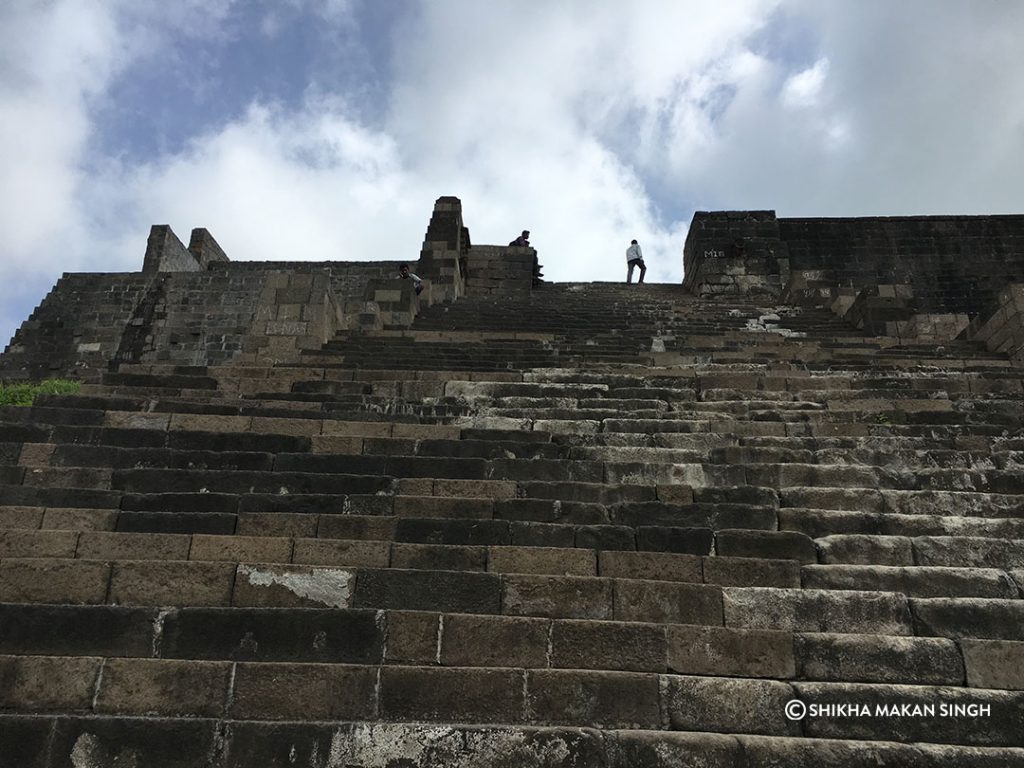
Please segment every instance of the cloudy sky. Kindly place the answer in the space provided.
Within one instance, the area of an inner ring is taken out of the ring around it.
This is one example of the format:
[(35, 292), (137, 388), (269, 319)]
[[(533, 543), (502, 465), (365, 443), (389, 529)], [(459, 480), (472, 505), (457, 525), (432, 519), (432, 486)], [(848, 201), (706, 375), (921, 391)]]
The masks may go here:
[(781, 216), (1023, 212), (1024, 203), (1024, 2), (1002, 0), (486, 0), (7, 0), (0, 13), (0, 345), (64, 271), (133, 271), (140, 268), (150, 224), (169, 223), (184, 241), (193, 227), (207, 226), (233, 259), (416, 259), (435, 197), (458, 195), (474, 242), (503, 244), (528, 227), (550, 278), (562, 280), (621, 279), (629, 239), (640, 239), (654, 280), (681, 280), (681, 250), (693, 210), (772, 208)]

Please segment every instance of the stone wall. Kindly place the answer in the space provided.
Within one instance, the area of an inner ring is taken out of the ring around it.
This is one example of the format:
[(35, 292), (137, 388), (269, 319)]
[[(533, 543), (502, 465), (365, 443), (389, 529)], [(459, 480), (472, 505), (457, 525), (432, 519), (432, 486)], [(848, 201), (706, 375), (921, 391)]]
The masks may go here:
[(113, 273), (71, 274), (65, 273), (18, 330), (0, 358), (0, 380), (39, 380), (52, 377), (67, 376), (89, 380), (98, 378), (100, 371), (117, 355), (123, 336), (138, 308), (150, 291), (156, 275), (137, 273)]
[(527, 293), (532, 290), (533, 280), (533, 267), (537, 252), (531, 248), (489, 245), (471, 246), (466, 259), (466, 293), (472, 295), (498, 295), (512, 293)]
[(1024, 282), (1024, 215), (777, 219), (773, 211), (696, 212), (684, 248), (684, 284), (699, 296), (751, 296), (788, 304), (830, 307), (834, 312), (869, 333), (891, 336), (906, 342), (943, 342), (972, 332), (997, 309), (1000, 290), (1009, 283)]
[(684, 252), (684, 283), (697, 295), (763, 295), (793, 299), (834, 300), (840, 288), (875, 290), (882, 286), (908, 286), (909, 308), (915, 313), (976, 315), (990, 306), (1007, 283), (1024, 281), (1024, 215), (777, 219), (773, 211), (696, 212), (689, 231)]
[(217, 365), (260, 362), (281, 362), (296, 358), (303, 349), (320, 346), (341, 329), (408, 328), (423, 304), (456, 299), (465, 293), (466, 258), (470, 248), (469, 230), (463, 225), (459, 199), (444, 196), (437, 201), (419, 261), (408, 260), (411, 269), (424, 279), (424, 291), (417, 297), (409, 283), (396, 280), (401, 261), (343, 262), (298, 262), (292, 261), (232, 262), (207, 229), (193, 229), (187, 249), (167, 224), (152, 226), (141, 273), (65, 275), (16, 334), (0, 360), (0, 377), (7, 379), (38, 379), (61, 375), (93, 380), (109, 366), (124, 363), (171, 363), (179, 365)]
[(985, 343), (989, 351), (1007, 354), (1017, 365), (1024, 365), (1024, 284), (1007, 285), (997, 296), (997, 308), (985, 322), (978, 324), (978, 328), (973, 332), (972, 337)]
[(923, 313), (951, 313), (976, 314), (992, 303), (1006, 283), (1024, 280), (1024, 216), (929, 216), (838, 219), (778, 219), (779, 235), (787, 250), (791, 270), (824, 270), (830, 272), (837, 285), (859, 287), (881, 284), (909, 285), (912, 289), (916, 311)]

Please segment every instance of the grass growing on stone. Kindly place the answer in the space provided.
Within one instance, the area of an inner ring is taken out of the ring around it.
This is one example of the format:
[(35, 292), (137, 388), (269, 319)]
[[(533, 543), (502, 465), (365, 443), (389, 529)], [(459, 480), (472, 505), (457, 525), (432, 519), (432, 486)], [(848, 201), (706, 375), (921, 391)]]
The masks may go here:
[(0, 406), (12, 405), (17, 406), (30, 406), (37, 394), (69, 394), (79, 392), (80, 382), (61, 379), (50, 379), (36, 384), (20, 383), (0, 384)]

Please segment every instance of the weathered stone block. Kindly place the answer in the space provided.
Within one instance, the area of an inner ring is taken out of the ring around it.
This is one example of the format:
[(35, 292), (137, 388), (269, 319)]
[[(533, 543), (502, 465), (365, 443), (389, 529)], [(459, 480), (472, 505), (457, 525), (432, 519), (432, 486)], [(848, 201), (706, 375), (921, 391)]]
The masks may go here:
[(553, 626), (551, 638), (551, 666), (556, 668), (664, 672), (666, 668), (667, 649), (665, 627), (649, 624), (631, 624), (614, 622), (556, 621)]
[(372, 667), (361, 667), (330, 664), (273, 664), (239, 663), (236, 669), (233, 694), (229, 714), (240, 719), (294, 720), (301, 719), (326, 720), (367, 719), (375, 716), (375, 694), (376, 670)]
[(503, 576), (502, 612), (508, 615), (520, 615), (559, 618), (598, 619), (609, 620), (613, 618), (613, 583), (607, 579), (560, 576), (537, 576), (516, 574)]
[(407, 667), (386, 667), (380, 671), (380, 717), (389, 720), (444, 722), (513, 723), (522, 722), (524, 697), (523, 672), (513, 670)]
[[(822, 706), (845, 704), (867, 708), (869, 712), (884, 714), (867, 716), (831, 716), (807, 717), (802, 720), (805, 735), (820, 738), (860, 739), (866, 740), (946, 743), (983, 746), (1021, 746), (1024, 742), (1024, 693), (945, 687), (824, 683), (793, 683), (797, 699)], [(988, 714), (980, 715), (986, 705)]]
[(1024, 642), (1016, 641), (993, 641), (965, 639), (960, 642), (962, 649), (968, 685), (977, 688), (1024, 690)]
[(391, 545), (385, 541), (367, 541), (299, 538), (294, 542), (293, 563), (300, 564), (379, 568), (388, 566), (390, 562), (390, 553)]
[(447, 666), (479, 666), (529, 668), (544, 667), (548, 665), (548, 640), (551, 622), (546, 619), (518, 617), (455, 615), (444, 616), (440, 643), (440, 662)]
[(619, 579), (615, 581), (614, 600), (614, 618), (618, 621), (627, 621), (711, 625), (721, 626), (723, 622), (722, 603), (722, 591), (718, 587), (707, 585), (652, 581)]
[(288, 563), (291, 559), (292, 540), (287, 538), (277, 538), (253, 536), (218, 536), (202, 534), (197, 534), (192, 537), (191, 547), (187, 559), (208, 561)]
[(949, 640), (925, 638), (893, 637), (873, 635), (839, 634), (798, 634), (795, 639), (795, 650), (799, 676), (809, 680), (864, 682), (909, 682), (934, 685), (962, 685), (964, 678), (964, 665), (956, 645)]
[(110, 602), (119, 605), (167, 606), (176, 605), (205, 606), (230, 606), (236, 568), (233, 563), (128, 561), (114, 563), (110, 582)]
[[(4, 506), (0, 508), (0, 526), (4, 529), (21, 529), (30, 530), (39, 529), (44, 518), (44, 508)], [(46, 526), (50, 528), (59, 528), (62, 526)]]
[(909, 603), (903, 595), (867, 592), (833, 592), (814, 590), (786, 590), (770, 588), (724, 588), (724, 600), (725, 626), (744, 628), (775, 629), (803, 632), (863, 633), (867, 631), (887, 635), (913, 635)]
[(331, 609), (310, 609), (300, 610), (217, 608), (184, 608), (168, 613), (163, 619), (159, 647), (162, 658), (281, 662), (319, 662), (369, 664), (379, 663), (383, 660), (384, 632), (375, 612)]
[(827, 564), (844, 564), (906, 566), (914, 566), (912, 540), (908, 537), (861, 535), (837, 535), (824, 537), (816, 540), (820, 555), (820, 562)]
[(487, 571), (487, 548), (480, 546), (439, 545), (427, 544), (406, 544), (396, 543), (391, 546), (391, 567), (405, 569), (455, 571)]
[(47, 768), (50, 761), (51, 736), (54, 725), (54, 719), (46, 716), (36, 717), (14, 714), (0, 715), (0, 768)]
[(113, 714), (187, 716), (220, 716), (227, 700), (228, 684), (232, 664), (225, 662), (164, 660), (160, 659), (124, 659), (112, 658), (106, 660), (95, 701), (95, 712)]
[(52, 529), (82, 531), (114, 531), (118, 517), (118, 512), (114, 510), (98, 509), (47, 508), (43, 514), (41, 528), (46, 529)]
[(1024, 601), (966, 598), (933, 598), (929, 599), (914, 599), (910, 601), (916, 635), (925, 636), (956, 638), (1021, 640), (1021, 628), (1024, 624)]
[(393, 662), (426, 665), (439, 664), (439, 648), (441, 631), (439, 614), (424, 612), (402, 611), (386, 611), (387, 642), (386, 649), (387, 662)]
[(156, 609), (125, 608), (110, 606), (85, 606), (0, 603), (0, 653), (23, 654), (44, 654), (56, 656), (149, 656), (153, 649)]
[(695, 555), (655, 552), (601, 551), (599, 555), (600, 576), (633, 579), (673, 581), (699, 583), (703, 580), (701, 558)]
[(101, 560), (185, 560), (189, 559), (190, 536), (182, 534), (163, 534), (108, 532), (83, 532), (79, 539), (77, 557), (84, 559)]
[(658, 681), (658, 675), (620, 672), (585, 672), (565, 670), (529, 670), (527, 674), (527, 715), (531, 722), (542, 724), (577, 724), (582, 723), (609, 728), (641, 728), (652, 729), (661, 727)]
[(0, 656), (0, 679), (5, 682), (0, 688), (0, 708), (27, 711), (68, 710), (87, 710), (91, 707), (95, 683), (102, 660), (98, 658), (83, 657)]
[(683, 766), (698, 768), (732, 768), (743, 764), (738, 741), (735, 737), (718, 734), (698, 733), (678, 733), (659, 731), (623, 731), (606, 732), (605, 741), (609, 768), (676, 768)]
[(710, 730), (721, 733), (747, 733), (796, 736), (801, 733), (799, 722), (790, 721), (784, 714), (784, 704), (793, 697), (793, 688), (787, 684), (773, 681), (665, 675), (664, 702), (672, 728), (678, 730)]
[(587, 576), (597, 576), (596, 552), (586, 549), (518, 546), (512, 547), (493, 547), (488, 547), (488, 558), (487, 569), (492, 572), (501, 573), (518, 573)]
[(718, 627), (704, 627), (677, 625), (667, 627), (669, 671), (687, 675), (790, 678), (796, 675), (792, 633), (770, 630), (746, 630)]
[(13, 530), (0, 530), (0, 558), (74, 558), (79, 534), (73, 531), (49, 530), (33, 530), (15, 529)]
[(83, 560), (7, 559), (0, 562), (0, 602), (35, 602), (44, 603), (93, 604), (106, 602), (111, 567), (109, 563)]
[(730, 557), (794, 560), (801, 563), (816, 563), (818, 558), (814, 540), (804, 534), (794, 532), (776, 531), (721, 530), (715, 534), (715, 546), (717, 554)]
[(242, 536), (293, 537), (301, 537), (312, 538), (316, 536), (320, 516), (313, 514), (289, 513), (244, 513), (237, 515), (237, 526), (231, 532)]
[(359, 571), (353, 607), (440, 611), (445, 612), (499, 614), (501, 606), (501, 583), (498, 576), (492, 574), (463, 572), (439, 572), (391, 569), (387, 570), (366, 569)]
[(798, 588), (801, 584), (801, 575), (800, 564), (793, 560), (772, 560), (742, 557), (725, 557), (716, 555), (702, 558), (703, 578), (705, 583), (723, 586), (749, 586), (791, 588)]
[(323, 540), (338, 539), (350, 539), (388, 541), (395, 537), (396, 525), (396, 519), (391, 517), (384, 518), (371, 516), (328, 514), (321, 516), (317, 533), (319, 538)]

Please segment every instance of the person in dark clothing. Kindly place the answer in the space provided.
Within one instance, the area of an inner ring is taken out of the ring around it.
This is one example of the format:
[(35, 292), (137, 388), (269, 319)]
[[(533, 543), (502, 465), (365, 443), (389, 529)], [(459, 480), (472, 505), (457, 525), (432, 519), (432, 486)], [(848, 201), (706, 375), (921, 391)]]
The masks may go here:
[[(530, 235), (529, 230), (523, 230), (519, 237), (509, 243), (509, 247), (530, 247), (529, 239)], [(534, 251), (533, 262), (533, 283), (534, 287), (539, 285), (542, 275), (536, 251)]]

